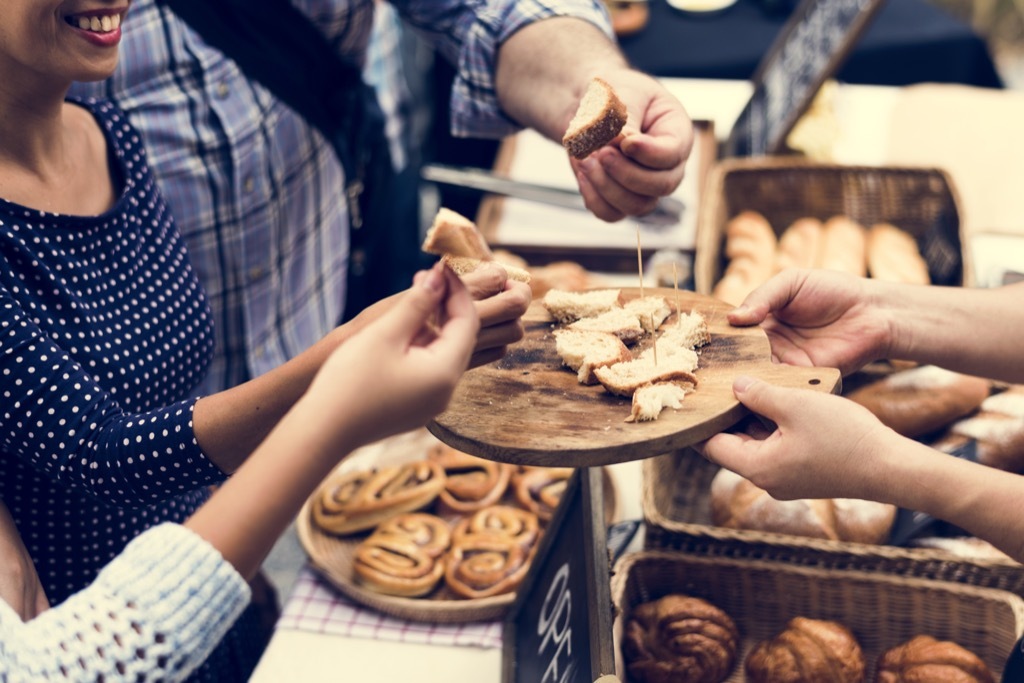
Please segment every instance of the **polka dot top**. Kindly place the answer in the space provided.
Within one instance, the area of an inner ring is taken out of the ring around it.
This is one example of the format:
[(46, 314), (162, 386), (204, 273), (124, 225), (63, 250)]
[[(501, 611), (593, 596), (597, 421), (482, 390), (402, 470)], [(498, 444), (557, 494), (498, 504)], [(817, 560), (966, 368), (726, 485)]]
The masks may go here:
[(207, 485), (224, 480), (224, 474), (203, 455), (193, 435), (191, 413), (196, 397), (189, 395), (210, 362), (213, 344), (212, 321), (206, 298), (191, 269), (182, 240), (149, 171), (138, 134), (114, 105), (88, 100), (77, 102), (91, 110), (106, 135), (112, 177), (121, 190), (114, 208), (97, 217), (55, 215), (0, 200), (0, 484), (0, 497), (9, 506), (52, 604), (89, 584), (101, 569), (144, 529), (165, 521), (181, 522), (208, 497)]

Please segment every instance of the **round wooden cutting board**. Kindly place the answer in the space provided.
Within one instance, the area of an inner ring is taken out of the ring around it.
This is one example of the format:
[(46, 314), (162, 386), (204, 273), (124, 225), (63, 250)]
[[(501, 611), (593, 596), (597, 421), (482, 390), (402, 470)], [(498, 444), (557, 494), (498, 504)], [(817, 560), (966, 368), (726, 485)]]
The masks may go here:
[[(575, 372), (564, 366), (556, 352), (553, 320), (539, 301), (534, 301), (524, 318), (526, 335), (501, 361), (468, 371), (459, 384), (448, 409), (427, 427), (435, 436), (459, 450), (493, 460), (524, 465), (588, 467), (652, 457), (695, 444), (736, 424), (749, 413), (735, 398), (732, 389), (733, 378), (746, 374), (783, 387), (802, 387), (828, 392), (839, 391), (842, 377), (837, 369), (796, 367), (772, 363), (767, 335), (758, 327), (732, 327), (725, 317), (731, 305), (693, 292), (659, 288), (644, 288), (644, 296), (662, 295), (673, 309), (703, 314), (709, 326), (712, 341), (700, 351), (699, 387), (686, 397), (680, 410), (665, 409), (655, 422), (625, 423), (631, 412), (631, 399), (608, 394), (601, 385), (588, 386), (578, 383)], [(640, 288), (621, 289), (624, 301), (640, 297)], [(677, 320), (674, 313), (661, 325), (664, 330)]]

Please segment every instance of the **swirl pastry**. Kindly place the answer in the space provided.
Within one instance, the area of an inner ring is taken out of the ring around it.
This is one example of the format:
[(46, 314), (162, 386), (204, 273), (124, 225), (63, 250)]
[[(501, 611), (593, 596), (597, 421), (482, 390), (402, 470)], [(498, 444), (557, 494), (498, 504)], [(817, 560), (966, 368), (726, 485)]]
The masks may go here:
[(460, 520), (452, 534), (453, 544), (458, 544), (467, 536), (483, 534), (495, 534), (507, 538), (528, 552), (539, 537), (539, 524), (538, 517), (530, 511), (502, 505), (488, 507)]
[(572, 468), (524, 467), (513, 476), (512, 483), (515, 498), (524, 508), (536, 514), (539, 519), (545, 523), (550, 521), (565, 489), (569, 478), (573, 472)]
[(313, 521), (322, 529), (330, 533), (344, 535), (372, 528), (382, 521), (397, 514), (423, 508), (433, 502), (444, 486), (444, 472), (438, 464), (430, 461), (418, 461), (398, 466), (387, 467), (378, 470), (335, 473), (322, 484), (311, 506)]
[(738, 630), (733, 620), (719, 608), (699, 598), (674, 594), (642, 604), (633, 609), (625, 627), (622, 643), (623, 655), (631, 681), (642, 683), (667, 683), (673, 681), (691, 681), (695, 683), (719, 683), (728, 677), (734, 666), (740, 641)]
[(459, 596), (472, 599), (490, 597), (514, 591), (526, 575), (529, 565), (529, 553), (511, 537), (494, 531), (468, 534), (454, 540), (445, 566), (445, 580), (448, 587)]
[(440, 513), (448, 512), (462, 514), (474, 512), (498, 502), (504, 494), (508, 486), (512, 470), (511, 466), (476, 457), (440, 444), (431, 450), (428, 457), (440, 465), (445, 473), (445, 488), (440, 492), (438, 503)]
[(397, 533), (375, 533), (357, 546), (353, 563), (356, 580), (367, 588), (383, 594), (408, 597), (422, 596), (434, 589), (444, 575), (445, 565), (443, 558), (428, 550), (427, 546), (421, 545), (412, 537)]
[(451, 543), (451, 532), (448, 522), (435, 515), (418, 512), (401, 514), (391, 518), (378, 525), (373, 535), (380, 536), (388, 535), (405, 537), (410, 539), (426, 553), (432, 557), (439, 557), (448, 549)]

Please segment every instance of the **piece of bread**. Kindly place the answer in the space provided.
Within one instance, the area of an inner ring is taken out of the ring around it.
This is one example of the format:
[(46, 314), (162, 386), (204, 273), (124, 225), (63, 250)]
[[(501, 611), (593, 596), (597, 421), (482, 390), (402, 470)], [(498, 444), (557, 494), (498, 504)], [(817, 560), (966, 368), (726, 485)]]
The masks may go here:
[(594, 372), (598, 380), (609, 393), (631, 398), (636, 390), (645, 385), (666, 382), (674, 382), (694, 388), (698, 387), (698, 380), (691, 368), (689, 360), (682, 356), (674, 356), (654, 364), (653, 360), (637, 359), (595, 369)]
[(906, 437), (915, 438), (930, 434), (975, 411), (989, 395), (991, 386), (988, 380), (953, 372), (934, 366), (923, 366), (895, 373), (850, 392), (846, 397), (869, 409), (884, 424)]
[(1024, 473), (1024, 385), (1012, 385), (1006, 391), (987, 397), (980, 405), (977, 412), (953, 423), (943, 438), (933, 445), (941, 450), (947, 451), (969, 439), (975, 440), (977, 459), (981, 464), (1016, 473)]
[(816, 268), (848, 273), (861, 277), (867, 276), (867, 231), (863, 226), (846, 216), (831, 217), (824, 223), (821, 243), (815, 265)]
[(733, 218), (726, 224), (725, 235), (724, 256), (728, 259), (723, 275), (713, 288), (712, 295), (722, 301), (739, 306), (749, 293), (769, 279), (774, 272), (777, 238), (769, 222), (759, 213), (752, 211), (744, 211)]
[(487, 264), (491, 264), (496, 265), (504, 269), (507, 275), (508, 279), (519, 281), (529, 284), (531, 280), (531, 276), (529, 272), (521, 269), (513, 265), (504, 263), (498, 260), (484, 260), (468, 257), (459, 257), (446, 254), (441, 258), (451, 270), (457, 275), (461, 276), (474, 271), (482, 265)]
[(879, 223), (870, 228), (867, 239), (867, 266), (870, 277), (880, 280), (912, 284), (928, 285), (931, 281), (928, 266), (920, 251), (915, 238), (909, 233), (891, 224)]
[(683, 355), (692, 362), (694, 371), (698, 366), (699, 358), (694, 350), (710, 342), (710, 335), (704, 318), (698, 313), (680, 315), (675, 324), (671, 324), (663, 328), (651, 347), (644, 350), (638, 357), (654, 360), (656, 348), (657, 359), (667, 359), (676, 355)]
[(612, 141), (621, 131), (627, 120), (627, 112), (625, 104), (618, 98), (613, 89), (605, 80), (595, 77), (590, 83), (582, 98), (575, 114), (568, 126), (562, 140), (563, 145), (570, 155), (578, 159), (584, 159), (593, 152)]
[(625, 303), (624, 308), (637, 316), (643, 330), (649, 334), (654, 333), (668, 317), (671, 313), (671, 309), (663, 296), (646, 296), (645, 297), (633, 299)]
[(662, 382), (639, 387), (633, 394), (632, 399), (631, 415), (624, 421), (629, 422), (651, 421), (657, 419), (664, 408), (679, 409), (686, 394), (691, 387), (687, 385), (670, 382)]
[(823, 225), (821, 221), (815, 218), (806, 217), (797, 220), (784, 230), (778, 240), (775, 267), (776, 272), (789, 268), (809, 269), (814, 267), (820, 247), (823, 234)]
[(551, 289), (546, 293), (541, 301), (544, 306), (556, 321), (563, 324), (572, 322), (579, 319), (593, 317), (612, 309), (622, 307), (621, 289), (605, 289), (582, 292), (568, 291), (560, 289)]
[(785, 629), (772, 638), (761, 642), (748, 654), (745, 664), (747, 679), (750, 683), (778, 683), (782, 681), (827, 681), (831, 683), (863, 683), (866, 669), (863, 652), (853, 633), (839, 622), (795, 617), (788, 622)]
[(893, 647), (880, 655), (876, 670), (875, 683), (994, 683), (995, 679), (990, 669), (977, 655), (953, 641), (939, 641), (929, 635), (918, 635), (906, 642)]
[(564, 328), (553, 331), (556, 341), (556, 350), (565, 365), (577, 372), (578, 381), (582, 384), (591, 385), (597, 383), (594, 369), (616, 363), (631, 360), (633, 355), (620, 338), (609, 332)]
[(805, 499), (785, 501), (777, 500), (748, 480), (722, 467), (712, 480), (710, 491), (711, 518), (715, 525), (728, 528), (796, 535), (812, 538), (873, 544), (886, 543), (897, 513), (895, 506), (876, 502), (850, 499)]
[(421, 249), (425, 252), (441, 256), (446, 255), (484, 260), (489, 260), (493, 258), (492, 252), (474, 222), (452, 210), (442, 207), (438, 211), (425, 236)]
[(638, 683), (673, 683), (678, 682), (719, 683), (727, 678), (734, 668), (740, 645), (739, 631), (733, 619), (725, 612), (708, 601), (695, 597), (677, 594), (670, 594), (663, 597), (636, 605), (627, 615), (622, 637), (622, 653), (630, 681)]
[(618, 337), (626, 344), (634, 344), (645, 334), (637, 315), (623, 308), (613, 308), (592, 317), (585, 317), (569, 324), (567, 329), (585, 330), (611, 333)]

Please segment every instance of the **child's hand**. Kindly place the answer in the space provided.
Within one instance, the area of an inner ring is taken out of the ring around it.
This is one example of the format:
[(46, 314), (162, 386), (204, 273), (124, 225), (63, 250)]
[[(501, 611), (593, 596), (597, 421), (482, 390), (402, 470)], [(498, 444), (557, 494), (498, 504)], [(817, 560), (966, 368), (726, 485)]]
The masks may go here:
[(327, 427), (336, 431), (333, 435), (348, 450), (421, 426), (445, 409), (457, 383), (466, 369), (475, 344), (480, 323), (469, 293), (455, 274), (439, 263), (431, 270), (418, 273), (411, 288), (386, 312), (340, 346), (323, 365), (302, 402), (316, 402), (320, 415), (323, 407), (328, 407), (334, 423)]

